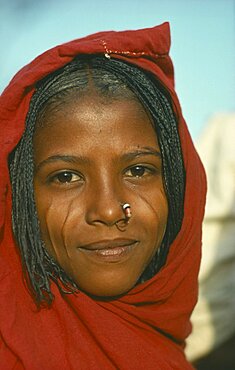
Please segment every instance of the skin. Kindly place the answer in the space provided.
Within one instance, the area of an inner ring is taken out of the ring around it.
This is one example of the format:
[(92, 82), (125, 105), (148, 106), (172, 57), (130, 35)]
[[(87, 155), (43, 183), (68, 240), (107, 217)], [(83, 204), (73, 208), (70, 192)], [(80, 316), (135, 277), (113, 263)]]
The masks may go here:
[[(43, 116), (43, 121), (37, 129), (34, 138), (34, 152), (35, 166), (34, 187), (36, 204), (42, 236), (48, 251), (83, 291), (92, 296), (105, 297), (112, 297), (123, 294), (134, 286), (159, 247), (163, 238), (167, 223), (168, 207), (162, 179), (162, 166), (159, 145), (149, 116), (137, 100), (104, 100), (94, 93), (79, 98), (74, 98), (61, 104), (56, 110), (48, 109)], [(126, 202), (130, 203), (132, 215), (128, 222), (121, 205)]]

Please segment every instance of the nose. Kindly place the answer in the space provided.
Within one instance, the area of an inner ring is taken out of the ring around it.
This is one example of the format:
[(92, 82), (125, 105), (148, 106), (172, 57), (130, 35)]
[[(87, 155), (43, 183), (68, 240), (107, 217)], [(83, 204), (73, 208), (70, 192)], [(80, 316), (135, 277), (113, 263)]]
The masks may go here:
[(119, 222), (125, 220), (125, 214), (122, 207), (122, 204), (125, 203), (124, 195), (121, 188), (121, 184), (116, 183), (115, 185), (113, 181), (108, 183), (106, 182), (101, 182), (98, 187), (96, 183), (95, 189), (88, 193), (87, 197), (86, 212), (86, 223), (95, 225), (100, 224), (109, 226), (113, 226)]

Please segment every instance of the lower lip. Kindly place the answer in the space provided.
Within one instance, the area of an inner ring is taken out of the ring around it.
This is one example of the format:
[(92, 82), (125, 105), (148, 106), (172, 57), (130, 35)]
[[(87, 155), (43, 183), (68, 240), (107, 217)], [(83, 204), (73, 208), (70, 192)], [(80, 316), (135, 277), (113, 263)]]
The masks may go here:
[(129, 257), (137, 245), (138, 243), (136, 242), (132, 244), (127, 246), (120, 246), (113, 248), (91, 250), (83, 248), (79, 248), (80, 251), (93, 259), (95, 259), (99, 261), (108, 262), (120, 262)]

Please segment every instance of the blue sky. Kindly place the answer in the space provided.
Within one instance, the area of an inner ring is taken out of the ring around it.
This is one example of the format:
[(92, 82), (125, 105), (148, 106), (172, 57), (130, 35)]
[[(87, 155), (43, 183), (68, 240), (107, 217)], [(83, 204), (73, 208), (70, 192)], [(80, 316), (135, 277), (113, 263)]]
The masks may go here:
[(40, 53), (57, 44), (95, 32), (102, 30), (112, 30), (134, 29), (154, 26), (168, 20), (171, 24), (172, 42), (171, 55), (175, 66), (176, 82), (176, 87), (187, 123), (194, 139), (198, 137), (208, 119), (215, 113), (235, 111), (234, 97), (235, 77), (235, 0), (88, 0), (0, 0), (0, 39), (1, 43), (0, 64), (0, 92), (5, 87), (16, 72)]

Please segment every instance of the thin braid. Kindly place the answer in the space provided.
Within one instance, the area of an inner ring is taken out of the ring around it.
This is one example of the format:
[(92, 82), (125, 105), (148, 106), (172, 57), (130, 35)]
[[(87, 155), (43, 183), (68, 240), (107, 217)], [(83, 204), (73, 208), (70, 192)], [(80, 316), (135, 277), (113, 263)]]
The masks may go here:
[(13, 230), (20, 249), (27, 281), (38, 303), (46, 302), (51, 303), (53, 299), (53, 295), (50, 289), (50, 280), (54, 281), (63, 293), (72, 293), (78, 289), (75, 283), (48, 253), (42, 240), (34, 196), (33, 180), (34, 176), (33, 137), (37, 122), (43, 123), (42, 115), (46, 106), (58, 104), (75, 91), (80, 94), (84, 91), (89, 91), (89, 83), (91, 79), (98, 92), (108, 98), (137, 98), (151, 115), (161, 151), (163, 167), (163, 180), (167, 198), (169, 211), (167, 227), (162, 243), (155, 256), (140, 278), (139, 283), (150, 278), (165, 264), (170, 244), (176, 236), (182, 224), (183, 214), (185, 175), (177, 124), (171, 105), (161, 86), (151, 75), (130, 64), (114, 59), (108, 60), (101, 56), (80, 56), (64, 67), (46, 77), (38, 83), (36, 91), (32, 98), (26, 122), (26, 127), (23, 137), (10, 158), (10, 170), (12, 186), (13, 209), (12, 214)]

